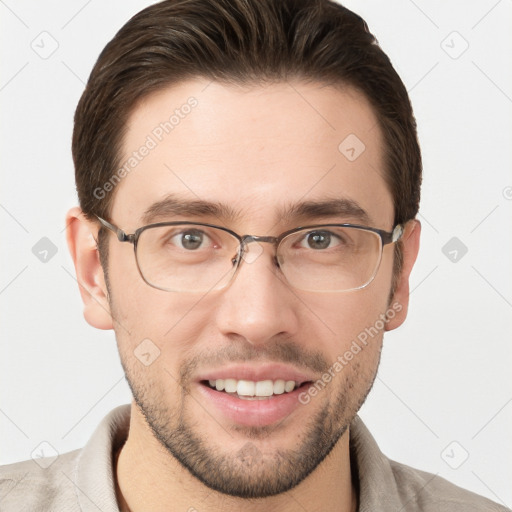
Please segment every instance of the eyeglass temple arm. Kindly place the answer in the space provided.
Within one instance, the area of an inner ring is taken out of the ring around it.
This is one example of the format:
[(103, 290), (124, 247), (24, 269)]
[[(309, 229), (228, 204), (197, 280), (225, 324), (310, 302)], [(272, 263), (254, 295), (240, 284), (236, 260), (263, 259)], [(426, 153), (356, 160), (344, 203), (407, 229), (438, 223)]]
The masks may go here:
[(129, 234), (128, 236), (124, 231), (98, 216), (96, 216), (100, 223), (106, 228), (115, 233), (117, 237), (120, 242), (131, 242), (131, 238)]
[(401, 224), (397, 224), (391, 233), (383, 232), (381, 232), (381, 234), (382, 240), (384, 245), (396, 242), (402, 237), (404, 230), (404, 226)]

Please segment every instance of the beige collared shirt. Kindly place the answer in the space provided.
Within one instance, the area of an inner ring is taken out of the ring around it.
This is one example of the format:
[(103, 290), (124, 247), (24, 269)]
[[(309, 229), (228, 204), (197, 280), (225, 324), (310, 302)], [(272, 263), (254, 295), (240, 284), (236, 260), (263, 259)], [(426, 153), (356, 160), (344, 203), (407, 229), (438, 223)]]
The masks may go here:
[[(30, 460), (0, 467), (0, 512), (44, 512), (120, 512), (116, 498), (113, 465), (114, 454), (127, 438), (131, 406), (125, 405), (113, 410), (104, 418), (84, 448), (60, 455), (55, 460), (47, 459)], [(490, 511), (503, 512), (510, 510), (485, 498), (456, 486), (442, 478), (395, 462), (383, 455), (361, 419), (357, 417), (350, 427), (350, 441), (351, 459), (358, 484), (360, 512), (407, 512), (411, 511), (440, 512), (463, 512)]]

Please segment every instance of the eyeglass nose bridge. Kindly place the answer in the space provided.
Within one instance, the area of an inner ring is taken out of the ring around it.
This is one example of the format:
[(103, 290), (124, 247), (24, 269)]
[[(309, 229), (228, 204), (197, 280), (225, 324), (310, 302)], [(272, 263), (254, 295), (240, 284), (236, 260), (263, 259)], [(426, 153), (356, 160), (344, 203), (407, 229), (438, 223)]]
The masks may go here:
[(249, 235), (245, 235), (241, 237), (241, 245), (247, 245), (248, 243), (255, 242), (272, 243), (276, 245), (278, 244), (279, 240), (279, 238), (271, 236), (263, 236)]
[[(240, 264), (245, 254), (247, 249), (247, 245), (254, 242), (259, 243), (269, 243), (273, 244), (276, 250), (280, 240), (278, 237), (270, 236), (244, 235), (240, 239), (240, 245), (239, 250), (238, 259), (237, 263)], [(274, 255), (274, 260), (275, 258), (277, 264), (276, 255)]]

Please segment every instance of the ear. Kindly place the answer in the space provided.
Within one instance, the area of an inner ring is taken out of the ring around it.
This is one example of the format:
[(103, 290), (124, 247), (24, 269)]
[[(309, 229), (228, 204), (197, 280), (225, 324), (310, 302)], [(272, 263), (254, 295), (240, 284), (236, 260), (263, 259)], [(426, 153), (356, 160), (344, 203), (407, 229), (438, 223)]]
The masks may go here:
[(404, 233), (402, 237), (402, 244), (403, 262), (402, 267), (393, 297), (391, 300), (390, 305), (396, 313), (394, 317), (389, 319), (386, 325), (386, 332), (398, 328), (405, 320), (407, 315), (409, 300), (409, 277), (417, 257), (419, 249), (421, 226), (420, 222), (415, 219), (410, 221), (406, 224)]
[(99, 228), (95, 223), (88, 220), (80, 208), (74, 206), (66, 215), (66, 232), (68, 247), (73, 260), (80, 292), (84, 306), (84, 318), (90, 325), (99, 329), (112, 329), (113, 325), (103, 270), (101, 266), (96, 242)]

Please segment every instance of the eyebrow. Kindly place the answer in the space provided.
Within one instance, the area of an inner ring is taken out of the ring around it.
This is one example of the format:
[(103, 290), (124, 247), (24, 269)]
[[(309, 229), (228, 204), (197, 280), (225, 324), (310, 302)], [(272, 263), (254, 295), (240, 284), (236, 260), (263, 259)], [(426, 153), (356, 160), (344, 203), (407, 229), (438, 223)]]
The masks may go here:
[(350, 218), (367, 225), (370, 223), (370, 216), (358, 203), (351, 199), (345, 198), (335, 198), (326, 200), (312, 201), (308, 201), (292, 204), (282, 210), (280, 215), (284, 220), (315, 219), (315, 220), (330, 217), (340, 217), (344, 219)]
[[(144, 225), (148, 224), (174, 216), (205, 217), (214, 217), (227, 222), (241, 218), (243, 213), (223, 203), (200, 200), (189, 200), (171, 194), (153, 204), (143, 213), (142, 220)], [(366, 225), (370, 224), (370, 218), (367, 212), (354, 200), (346, 198), (329, 199), (286, 204), (277, 211), (277, 219), (287, 222), (325, 219), (329, 217), (340, 217), (344, 220), (349, 218)]]
[(180, 198), (176, 195), (170, 194), (163, 199), (152, 204), (144, 213), (142, 217), (142, 223), (148, 224), (160, 219), (164, 219), (173, 216), (183, 216), (202, 217), (211, 216), (223, 219), (232, 219), (240, 216), (240, 214), (227, 205), (220, 203), (201, 200), (188, 200)]

